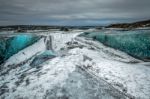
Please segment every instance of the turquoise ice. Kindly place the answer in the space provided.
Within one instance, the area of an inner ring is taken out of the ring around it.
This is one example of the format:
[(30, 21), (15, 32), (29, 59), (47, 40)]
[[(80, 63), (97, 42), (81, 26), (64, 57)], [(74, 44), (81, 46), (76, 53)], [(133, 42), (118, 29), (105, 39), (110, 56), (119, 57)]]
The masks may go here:
[(39, 40), (40, 37), (33, 35), (29, 34), (31, 35), (27, 35), (23, 34), (22, 35), (18, 35), (7, 39), (1, 39), (0, 42), (0, 59), (1, 57), (0, 63), (1, 63), (5, 60), (7, 59), (14, 54), (15, 54), (19, 51), (27, 47), (32, 44), (38, 40)]
[(54, 52), (50, 50), (46, 50), (46, 51), (42, 53), (34, 58), (30, 65), (33, 67), (37, 66), (35, 67), (37, 67), (44, 62), (57, 56), (58, 55)]
[(99, 41), (105, 45), (112, 47), (116, 49), (118, 49), (127, 53), (132, 56), (136, 57), (140, 59), (149, 59), (150, 57), (150, 30), (137, 30), (133, 31), (107, 31), (99, 32), (85, 33), (80, 35), (80, 36), (84, 36), (89, 38), (93, 38), (95, 40)]

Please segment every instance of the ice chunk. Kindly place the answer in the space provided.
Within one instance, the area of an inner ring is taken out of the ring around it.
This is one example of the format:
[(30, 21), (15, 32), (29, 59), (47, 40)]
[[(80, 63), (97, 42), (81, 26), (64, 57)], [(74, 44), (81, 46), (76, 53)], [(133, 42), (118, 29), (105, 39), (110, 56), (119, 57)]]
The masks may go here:
[(1, 63), (7, 59), (11, 56), (15, 54), (21, 50), (27, 47), (32, 44), (38, 40), (39, 40), (40, 37), (39, 36), (31, 35), (27, 35), (23, 34), (25, 35), (19, 35), (12, 37), (5, 39), (7, 38), (1, 38), (0, 43), (0, 59), (1, 59), (0, 63)]
[(30, 65), (34, 67), (34, 66), (38, 66), (49, 59), (51, 59), (57, 56), (56, 55), (56, 54), (50, 50), (48, 50), (39, 55), (34, 58)]

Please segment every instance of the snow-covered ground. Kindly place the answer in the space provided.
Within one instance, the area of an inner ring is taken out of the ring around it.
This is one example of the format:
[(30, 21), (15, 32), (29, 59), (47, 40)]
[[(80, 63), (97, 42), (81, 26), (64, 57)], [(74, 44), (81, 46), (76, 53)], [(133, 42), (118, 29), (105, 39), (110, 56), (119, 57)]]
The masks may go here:
[[(35, 45), (33, 45), (23, 50), (17, 54), (8, 59), (4, 66), (10, 68), (5, 74), (1, 68), (0, 73), (0, 98), (9, 99), (21, 99), (19, 98), (28, 99), (126, 99), (130, 98), (149, 99), (150, 97), (150, 63), (141, 61), (130, 56), (123, 52), (107, 47), (100, 43), (86, 38), (77, 37), (82, 31), (63, 32), (59, 31), (60, 32), (50, 33), (45, 35), (51, 35), (53, 39), (52, 41), (52, 45), (55, 53), (57, 53), (57, 57), (47, 60), (43, 63), (38, 66), (32, 67), (30, 64), (35, 56), (33, 55), (18, 54), (22, 52), (29, 54), (29, 48), (35, 53), (36, 51), (33, 50)], [(46, 48), (42, 40), (37, 43), (38, 50), (42, 52)], [(25, 60), (22, 64), (18, 64), (18, 60), (26, 59), (23, 57), (28, 57), (28, 60)], [(6, 64), (10, 64), (12, 59), (17, 59), (15, 58), (19, 58), (15, 61), (13, 61), (13, 65), (6, 65)]]
[[(87, 67), (89, 71), (100, 77), (108, 82), (112, 85), (119, 90), (132, 95), (141, 99), (149, 99), (150, 97), (150, 76), (149, 78), (150, 71), (150, 67), (149, 69), (150, 63), (148, 62), (143, 62), (139, 60), (133, 58), (124, 53), (119, 51), (115, 51), (114, 49), (103, 46), (105, 45), (100, 44), (96, 45), (98, 44), (94, 41), (88, 41), (84, 40), (87, 42), (89, 42), (90, 45), (86, 45), (87, 47), (88, 48), (78, 49), (73, 49), (73, 53), (79, 53), (83, 55), (85, 55), (91, 59), (93, 60), (89, 61), (88, 61), (84, 63), (83, 62), (83, 66)], [(98, 51), (96, 47), (95, 49), (95, 45), (100, 49)], [(94, 48), (92, 52), (90, 46), (93, 47)], [(94, 46), (91, 46), (92, 43)], [(143, 65), (144, 64), (146, 65)]]

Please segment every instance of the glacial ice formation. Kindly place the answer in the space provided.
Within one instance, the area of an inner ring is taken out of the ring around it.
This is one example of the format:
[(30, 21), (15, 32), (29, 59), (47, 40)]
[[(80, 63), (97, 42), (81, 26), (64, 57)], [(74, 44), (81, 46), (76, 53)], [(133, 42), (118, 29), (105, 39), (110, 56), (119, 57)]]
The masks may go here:
[(2, 38), (0, 40), (0, 63), (1, 63), (3, 62), (11, 56), (15, 54), (21, 50), (36, 42), (38, 40), (39, 40), (40, 37), (38, 36), (32, 35), (28, 35), (22, 34), (24, 35), (17, 35), (12, 37)]
[(89, 33), (87, 32), (83, 34), (79, 35), (82, 36), (83, 36), (94, 39), (94, 40), (98, 40), (99, 41), (105, 45), (125, 52), (132, 56), (136, 57), (137, 58), (146, 60), (150, 58), (150, 31), (148, 30), (144, 31), (146, 30), (136, 31), (137, 30), (133, 31), (111, 31), (95, 32), (89, 32)]

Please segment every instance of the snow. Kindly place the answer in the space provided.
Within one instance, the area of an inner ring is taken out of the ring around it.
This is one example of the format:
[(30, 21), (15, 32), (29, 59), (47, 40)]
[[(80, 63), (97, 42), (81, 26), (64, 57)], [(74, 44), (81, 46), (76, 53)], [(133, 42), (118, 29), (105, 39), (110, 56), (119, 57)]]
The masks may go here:
[[(72, 49), (74, 50), (70, 53), (76, 54), (75, 53), (79, 54), (79, 53), (87, 56), (91, 58), (92, 59), (91, 63), (88, 61), (87, 60), (84, 64), (83, 62), (83, 66), (87, 66), (90, 65), (89, 71), (92, 72), (98, 76), (102, 78), (113, 85), (115, 87), (121, 91), (128, 91), (126, 92), (136, 97), (143, 99), (148, 99), (150, 96), (149, 97), (150, 91), (150, 78), (149, 76), (150, 72), (150, 68), (147, 66), (143, 65), (144, 63), (146, 64), (147, 62), (143, 62), (135, 59), (122, 52), (116, 51), (116, 53), (121, 54), (116, 56), (115, 56), (115, 62), (112, 55), (109, 55), (109, 52), (105, 53), (106, 52), (92, 51), (88, 49)], [(107, 48), (107, 51), (114, 53), (113, 50), (115, 49)], [(106, 49), (104, 45), (100, 44), (98, 45), (95, 46), (102, 47)], [(120, 57), (117, 58), (117, 56), (120, 56), (124, 58), (122, 59), (120, 59)], [(92, 43), (89, 41), (90, 40), (86, 41)], [(134, 62), (136, 63), (131, 63)], [(138, 63), (139, 62), (141, 63)]]
[[(51, 88), (53, 86), (58, 84), (62, 84), (59, 82), (63, 82), (63, 80), (64, 80), (68, 77), (68, 73), (72, 71), (74, 70), (73, 68), (75, 67), (71, 66), (70, 67), (70, 63), (64, 65), (68, 66), (69, 67), (65, 69), (63, 68), (64, 64), (64, 61), (63, 63), (61, 62), (58, 64), (55, 62), (60, 61), (61, 61), (60, 59), (56, 59), (51, 63), (50, 61), (49, 65), (43, 66), (46, 67), (41, 70), (42, 73), (46, 73), (46, 74), (38, 78), (34, 78), (36, 73), (35, 74), (31, 74), (29, 78), (27, 79), (31, 79), (30, 82), (30, 83), (34, 83), (30, 85), (26, 88), (27, 87), (23, 85), (19, 87), (18, 87), (17, 91), (14, 93), (9, 95), (8, 98), (9, 99), (11, 98), (9, 97), (13, 97), (17, 96), (18, 92), (21, 96), (21, 97), (26, 98), (24, 97), (30, 96), (31, 99), (33, 99), (35, 96), (40, 98), (41, 97), (45, 94), (44, 93), (43, 91), (47, 91), (46, 90)], [(37, 92), (42, 92), (40, 93), (36, 94)], [(51, 66), (55, 66), (56, 67), (51, 67)], [(49, 70), (49, 71), (46, 70), (50, 69)], [(57, 65), (55, 65), (56, 63)], [(70, 69), (71, 71), (69, 71)], [(58, 77), (55, 77), (56, 76)]]
[[(44, 39), (39, 40), (38, 42), (14, 55), (6, 62), (5, 67), (8, 67), (10, 64), (16, 66), (18, 63), (25, 61), (23, 64), (19, 64), (16, 68), (12, 68), (5, 74), (0, 76), (0, 98), (11, 99), (25, 98), (30, 99), (44, 99), (42, 98), (51, 99), (55, 98), (62, 99), (96, 99), (127, 99), (132, 97), (142, 99), (149, 99), (150, 95), (150, 67), (149, 69), (150, 63), (148, 62), (144, 62), (140, 60), (134, 58), (125, 53), (115, 49), (107, 47), (100, 43), (86, 38), (76, 37), (84, 31), (73, 31), (69, 33), (59, 31), (54, 33), (44, 34), (42, 35), (51, 35), (53, 39), (53, 43), (52, 44), (55, 52), (57, 52), (57, 57), (47, 60), (38, 66), (33, 67), (29, 66), (32, 60), (26, 61), (30, 57), (37, 57), (36, 53), (39, 52), (45, 51), (46, 47), (45, 42), (44, 44)], [(24, 51), (26, 55), (22, 54)], [(71, 42), (68, 44), (66, 43)]]
[(72, 33), (60, 32), (53, 33), (49, 34), (53, 37), (54, 41), (53, 39), (53, 50), (54, 48), (56, 52), (57, 51), (61, 49), (60, 48), (64, 47), (65, 43), (69, 42), (67, 41), (72, 41), (73, 39), (74, 38), (78, 35), (84, 32), (82, 31), (77, 31), (79, 32), (75, 31), (70, 32)]

